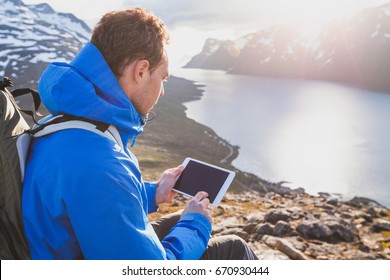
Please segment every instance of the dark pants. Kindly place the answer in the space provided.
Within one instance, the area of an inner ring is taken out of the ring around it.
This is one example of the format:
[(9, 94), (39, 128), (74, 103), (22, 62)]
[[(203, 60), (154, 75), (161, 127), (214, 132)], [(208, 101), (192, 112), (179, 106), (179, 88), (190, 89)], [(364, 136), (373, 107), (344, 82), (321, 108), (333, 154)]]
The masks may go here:
[[(204, 253), (201, 258), (203, 260), (257, 260), (257, 257), (247, 243), (241, 238), (235, 235), (228, 235), (224, 236), (212, 237), (209, 241), (208, 245)], [(169, 215), (164, 216), (152, 223), (153, 226), (160, 240), (162, 240), (170, 231), (173, 226), (177, 223), (180, 218), (181, 212), (176, 212)]]

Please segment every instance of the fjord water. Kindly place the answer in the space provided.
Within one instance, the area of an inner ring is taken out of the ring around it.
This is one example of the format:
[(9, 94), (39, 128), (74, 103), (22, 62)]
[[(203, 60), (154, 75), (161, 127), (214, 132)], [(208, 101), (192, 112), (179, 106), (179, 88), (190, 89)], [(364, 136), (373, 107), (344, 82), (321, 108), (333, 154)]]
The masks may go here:
[(173, 71), (173, 75), (191, 80), (204, 86), (201, 100), (185, 103), (187, 116), (209, 127), (232, 144), (240, 146), (238, 158), (233, 161), (233, 165), (242, 170), (253, 173), (264, 179), (275, 182), (288, 181), (290, 187), (303, 187), (309, 193), (325, 192), (339, 194), (348, 197), (358, 196), (373, 199), (390, 208), (390, 94), (372, 92), (347, 86), (317, 81), (305, 81), (285, 79), (277, 79), (238, 75), (229, 75), (221, 71), (193, 69), (180, 69)]

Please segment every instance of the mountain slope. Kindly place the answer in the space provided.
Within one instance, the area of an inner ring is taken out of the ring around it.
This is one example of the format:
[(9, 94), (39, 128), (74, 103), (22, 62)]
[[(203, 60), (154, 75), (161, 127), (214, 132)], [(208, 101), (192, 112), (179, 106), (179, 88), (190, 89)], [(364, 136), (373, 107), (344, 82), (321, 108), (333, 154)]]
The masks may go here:
[(230, 40), (224, 41), (213, 39), (207, 39), (201, 53), (195, 56), (183, 67), (226, 70), (230, 73), (278, 77), (327, 80), (349, 84), (374, 90), (390, 92), (390, 81), (387, 74), (390, 70), (390, 61), (388, 57), (390, 53), (390, 3), (385, 5), (367, 9), (349, 19), (328, 24), (317, 37), (309, 36), (299, 29), (291, 25), (279, 25), (244, 36), (235, 41)]
[(42, 72), (51, 61), (70, 61), (84, 44), (89, 40), (90, 32), (90, 28), (82, 21), (76, 18), (73, 14), (61, 13), (55, 12), (48, 4), (28, 5), (24, 4), (22, 0), (0, 0), (1, 7), (0, 12), (0, 76), (7, 76), (11, 77), (17, 86), (23, 86), (36, 87), (37, 82)]

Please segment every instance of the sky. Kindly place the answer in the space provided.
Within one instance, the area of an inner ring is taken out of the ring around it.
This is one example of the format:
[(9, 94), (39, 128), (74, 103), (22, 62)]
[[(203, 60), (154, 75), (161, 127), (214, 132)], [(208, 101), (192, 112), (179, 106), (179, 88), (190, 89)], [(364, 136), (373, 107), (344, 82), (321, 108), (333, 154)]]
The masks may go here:
[(33, 4), (45, 2), (49, 4), (58, 12), (67, 12), (72, 13), (84, 21), (92, 28), (98, 21), (100, 17), (108, 11), (137, 6), (149, 9), (163, 20), (169, 29), (171, 39), (168, 51), (172, 67), (181, 66), (192, 56), (200, 52), (206, 39), (210, 37), (221, 39), (236, 39), (251, 32), (254, 32), (272, 25), (284, 22), (297, 23), (316, 30), (332, 19), (340, 19), (352, 16), (362, 9), (390, 2), (390, 0), (192, 0), (142, 0), (104, 0), (100, 1), (92, 0), (23, 0), (27, 4)]

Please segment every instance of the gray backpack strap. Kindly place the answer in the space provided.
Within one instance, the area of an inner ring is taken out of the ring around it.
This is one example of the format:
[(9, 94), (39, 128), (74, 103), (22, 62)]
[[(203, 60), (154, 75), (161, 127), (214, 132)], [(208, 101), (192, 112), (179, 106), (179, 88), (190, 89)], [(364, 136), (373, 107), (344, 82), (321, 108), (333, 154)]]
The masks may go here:
[(16, 146), (19, 159), (19, 163), (21, 171), (21, 181), (23, 184), (27, 157), (28, 152), (32, 137), (29, 133), (25, 133), (17, 137)]
[(49, 120), (47, 125), (44, 125), (43, 129), (36, 132), (35, 133), (33, 128), (32, 133), (25, 133), (19, 136), (16, 143), (19, 159), (21, 171), (21, 181), (23, 182), (28, 151), (32, 137), (37, 138), (41, 137), (60, 131), (68, 129), (81, 129), (93, 132), (112, 141), (118, 145), (124, 150), (124, 146), (119, 133), (116, 127), (110, 124), (104, 132), (98, 129), (95, 124), (86, 121), (78, 120), (70, 120), (68, 121), (50, 124), (51, 121), (58, 117), (54, 117)]
[(115, 126), (81, 117), (72, 116), (70, 115), (62, 114), (54, 116), (50, 115), (40, 120), (38, 125), (37, 125), (29, 131), (35, 137), (42, 137), (47, 135), (61, 130), (70, 129), (82, 129), (87, 130), (108, 138), (115, 142), (117, 144), (123, 149), (125, 149), (118, 131)]
[(125, 149), (118, 131), (115, 126), (111, 125), (103, 132), (97, 128), (94, 124), (85, 121), (77, 120), (71, 120), (69, 121), (46, 125), (43, 129), (33, 134), (33, 137), (37, 138), (45, 136), (62, 130), (71, 129), (81, 129), (93, 132), (103, 137), (105, 137), (111, 140), (117, 144), (123, 149)]

